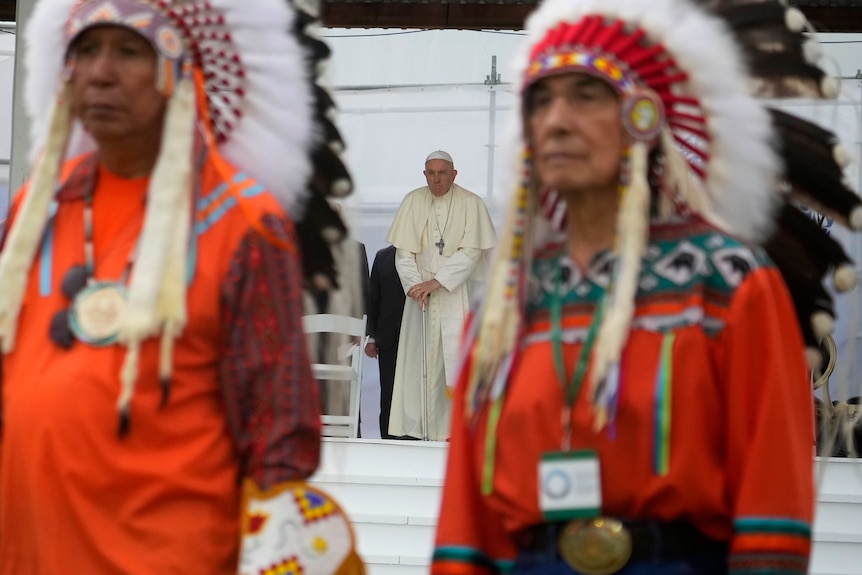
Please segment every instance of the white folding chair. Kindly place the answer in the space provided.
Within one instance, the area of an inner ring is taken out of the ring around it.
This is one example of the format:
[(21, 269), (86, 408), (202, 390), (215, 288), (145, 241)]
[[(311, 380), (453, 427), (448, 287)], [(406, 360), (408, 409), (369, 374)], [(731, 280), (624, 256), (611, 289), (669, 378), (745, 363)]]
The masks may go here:
[[(313, 363), (311, 365), (314, 377), (319, 381), (342, 381), (350, 388), (348, 416), (340, 415), (322, 414), (323, 436), (357, 438), (359, 429), (360, 394), (362, 379), (362, 367), (365, 345), (367, 341), (366, 330), (367, 316), (363, 315), (362, 319), (347, 316), (331, 314), (315, 314), (303, 316), (304, 333), (309, 334), (320, 333), (345, 334), (351, 337), (351, 343), (341, 347), (337, 354), (339, 359), (350, 358), (350, 365)], [(352, 343), (358, 336), (360, 344)]]

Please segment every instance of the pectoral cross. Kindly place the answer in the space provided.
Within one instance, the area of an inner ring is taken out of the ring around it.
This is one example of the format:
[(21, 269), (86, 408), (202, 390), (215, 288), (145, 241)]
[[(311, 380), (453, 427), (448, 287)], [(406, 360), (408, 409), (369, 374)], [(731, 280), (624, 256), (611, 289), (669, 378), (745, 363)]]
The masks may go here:
[(439, 241), (434, 244), (437, 248), (438, 246), (438, 251), (439, 255), (443, 255), (443, 248), (445, 247), (445, 243), (443, 238), (441, 237)]

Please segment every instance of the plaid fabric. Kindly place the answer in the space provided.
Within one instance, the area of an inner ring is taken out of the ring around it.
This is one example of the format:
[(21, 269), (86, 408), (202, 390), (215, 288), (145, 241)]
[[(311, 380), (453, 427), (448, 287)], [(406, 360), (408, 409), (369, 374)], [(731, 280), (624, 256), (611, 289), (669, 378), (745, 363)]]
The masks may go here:
[[(310, 369), (302, 323), (303, 308), (300, 281), (302, 270), (296, 253), (288, 253), (266, 241), (258, 232), (251, 230), (238, 248), (222, 287), (222, 318), (228, 339), (221, 371), (229, 421), (235, 436), (243, 475), (254, 479), (260, 489), (267, 489), (278, 482), (307, 477), (318, 467), (320, 426), (318, 390)], [(295, 232), (289, 220), (267, 215), (262, 222), (280, 239), (295, 245)]]

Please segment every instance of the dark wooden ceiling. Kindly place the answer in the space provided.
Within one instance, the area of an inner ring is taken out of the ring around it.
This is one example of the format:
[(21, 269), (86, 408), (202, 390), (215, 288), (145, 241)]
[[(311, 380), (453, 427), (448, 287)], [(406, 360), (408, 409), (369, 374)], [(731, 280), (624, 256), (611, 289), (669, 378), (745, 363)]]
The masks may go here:
[[(424, 0), (328, 0), (323, 3), (323, 20), (325, 25), (333, 27), (380, 28), (433, 28), (518, 30), (522, 28), (525, 18), (536, 7), (537, 0)], [(820, 32), (862, 32), (862, 0), (790, 0), (790, 4), (798, 6)]]
[[(413, 28), (492, 29), (515, 30), (520, 29), (526, 16), (536, 4), (538, 0), (323, 0), (323, 20), (325, 25), (335, 27), (358, 28)], [(862, 32), (862, 0), (790, 0), (790, 4), (800, 7), (818, 30), (826, 32)], [(0, 0), (0, 21), (15, 21), (16, 0)]]

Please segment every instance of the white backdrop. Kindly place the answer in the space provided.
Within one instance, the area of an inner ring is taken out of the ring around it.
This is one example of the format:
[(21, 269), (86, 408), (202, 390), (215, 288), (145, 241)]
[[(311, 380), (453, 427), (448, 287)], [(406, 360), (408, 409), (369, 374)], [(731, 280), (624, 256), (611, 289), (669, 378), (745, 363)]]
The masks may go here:
[[(403, 196), (411, 190), (425, 184), (423, 175), (424, 159), (432, 150), (443, 149), (452, 154), (458, 174), (456, 182), (484, 198), (495, 220), (499, 222), (510, 179), (506, 166), (513, 138), (506, 136), (513, 123), (514, 99), (511, 84), (512, 55), (521, 37), (518, 33), (467, 31), (355, 30), (327, 29), (323, 34), (334, 51), (328, 76), (340, 109), (338, 124), (347, 143), (346, 157), (356, 183), (356, 193), (346, 203), (354, 234), (367, 245), (370, 262), (377, 250), (385, 246), (385, 235)], [(495, 55), (500, 84), (486, 85)]]

